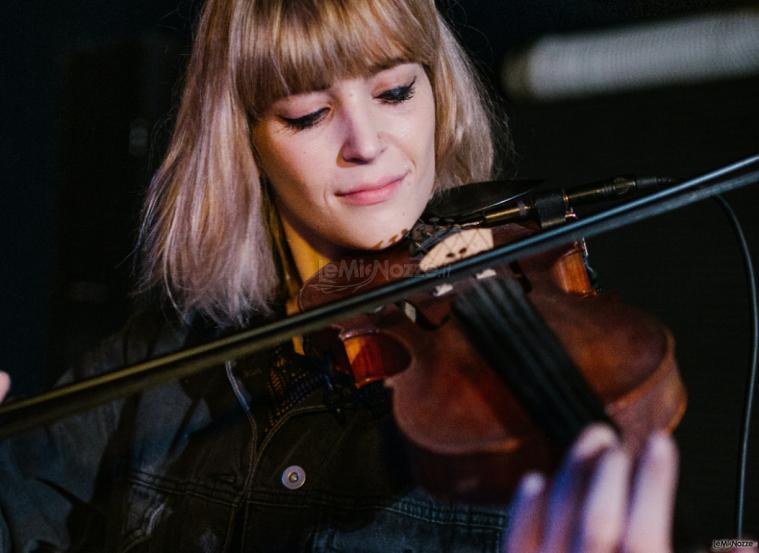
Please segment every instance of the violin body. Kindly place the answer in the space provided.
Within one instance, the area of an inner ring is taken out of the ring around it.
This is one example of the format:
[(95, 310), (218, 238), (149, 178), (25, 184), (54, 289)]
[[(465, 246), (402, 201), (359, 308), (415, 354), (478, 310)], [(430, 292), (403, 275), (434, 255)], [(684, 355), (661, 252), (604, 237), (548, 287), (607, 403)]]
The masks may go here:
[[(550, 328), (632, 451), (641, 448), (650, 431), (674, 428), (684, 413), (686, 396), (674, 357), (674, 342), (668, 330), (658, 320), (626, 304), (613, 294), (599, 293), (591, 286), (579, 244), (534, 256), (457, 281), (444, 283), (429, 292), (416, 294), (399, 303), (338, 323), (308, 338), (310, 347), (330, 355), (338, 369), (352, 373), (358, 387), (381, 379), (392, 390), (394, 419), (408, 442), (413, 469), (419, 482), (437, 496), (485, 503), (500, 502), (512, 492), (520, 477), (528, 470), (551, 470), (561, 457), (563, 446), (550, 438), (471, 339), (454, 306), (464, 292), (486, 279), (511, 279), (517, 282), (544, 323)], [(435, 267), (490, 247), (515, 241), (533, 232), (524, 226), (510, 224), (486, 230), (486, 236), (453, 234), (422, 256), (414, 255), (402, 244), (375, 254), (345, 258), (325, 267), (304, 286), (299, 296), (300, 308), (305, 309), (429, 269), (430, 259)]]

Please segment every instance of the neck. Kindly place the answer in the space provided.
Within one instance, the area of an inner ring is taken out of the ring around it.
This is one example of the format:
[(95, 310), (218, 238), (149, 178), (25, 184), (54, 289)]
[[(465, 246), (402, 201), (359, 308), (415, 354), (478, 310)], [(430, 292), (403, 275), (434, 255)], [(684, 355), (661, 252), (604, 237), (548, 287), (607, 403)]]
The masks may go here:
[[(313, 245), (296, 226), (292, 224), (283, 209), (279, 208), (279, 218), (286, 245), (290, 255), (291, 263), (285, 262), (285, 277), (287, 281), (287, 286), (290, 291), (290, 297), (286, 303), (286, 311), (289, 316), (298, 312), (297, 292), (303, 283), (309, 279), (323, 267), (331, 261), (338, 253), (335, 248), (332, 252), (332, 257), (328, 256), (324, 248), (320, 249)], [(294, 350), (301, 355), (305, 352), (301, 337), (293, 337)], [(280, 242), (280, 255), (286, 255)], [(295, 270), (297, 275), (290, 274)]]
[(299, 232), (298, 228), (290, 222), (287, 216), (280, 211), (283, 230), (287, 244), (301, 282), (305, 282), (335, 257), (337, 251), (325, 251), (326, 248), (320, 248), (311, 241), (306, 238), (303, 233)]

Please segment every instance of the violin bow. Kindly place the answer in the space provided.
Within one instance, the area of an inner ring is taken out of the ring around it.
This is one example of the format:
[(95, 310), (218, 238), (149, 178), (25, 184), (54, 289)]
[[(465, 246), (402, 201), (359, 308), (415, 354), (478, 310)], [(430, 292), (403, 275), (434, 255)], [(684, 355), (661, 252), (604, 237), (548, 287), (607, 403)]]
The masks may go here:
[(134, 394), (144, 389), (188, 376), (221, 364), (230, 359), (243, 357), (275, 345), (296, 336), (310, 333), (335, 321), (369, 311), (400, 300), (409, 295), (434, 288), (442, 280), (464, 278), (495, 264), (505, 264), (526, 256), (541, 253), (581, 238), (587, 238), (662, 214), (735, 189), (759, 183), (759, 155), (754, 155), (682, 183), (620, 204), (588, 216), (456, 262), (452, 264), (308, 310), (259, 327), (242, 331), (201, 345), (56, 388), (33, 397), (13, 401), (0, 406), (0, 439), (113, 400)]

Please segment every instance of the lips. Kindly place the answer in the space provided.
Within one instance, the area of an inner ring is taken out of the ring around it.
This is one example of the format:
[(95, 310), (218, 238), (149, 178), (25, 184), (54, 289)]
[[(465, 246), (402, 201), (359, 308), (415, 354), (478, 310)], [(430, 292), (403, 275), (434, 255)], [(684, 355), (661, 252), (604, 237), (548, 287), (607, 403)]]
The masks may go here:
[(383, 202), (392, 197), (398, 187), (405, 178), (408, 173), (400, 175), (386, 177), (372, 183), (364, 183), (344, 192), (338, 192), (336, 195), (342, 200), (355, 205), (369, 205)]

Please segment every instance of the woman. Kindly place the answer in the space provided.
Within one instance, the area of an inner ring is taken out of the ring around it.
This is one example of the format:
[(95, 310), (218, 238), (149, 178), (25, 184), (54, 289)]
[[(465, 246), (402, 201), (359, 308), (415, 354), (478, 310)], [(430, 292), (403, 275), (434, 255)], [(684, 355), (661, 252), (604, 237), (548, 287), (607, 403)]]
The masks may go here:
[[(167, 297), (179, 317), (140, 315), (69, 378), (80, 378), (196, 343), (245, 324), (259, 324), (286, 312), (298, 284), (344, 250), (382, 248), (396, 242), (413, 225), (436, 190), (490, 177), (494, 154), (489, 110), (468, 62), (431, 0), (208, 0), (202, 15), (172, 143), (148, 193), (142, 236), (144, 263), (142, 288)], [(656, 436), (644, 456), (629, 498), (630, 461), (608, 428), (591, 428), (579, 440), (549, 491), (538, 474), (525, 479), (518, 494), (507, 539), (507, 509), (466, 506), (439, 502), (412, 485), (382, 387), (373, 385), (359, 392), (337, 381), (327, 368), (285, 344), (249, 359), (228, 360), (222, 370), (212, 371), (59, 421), (50, 427), (5, 442), (0, 450), (5, 486), (0, 495), (0, 541), (4, 551), (60, 550), (155, 551), (430, 551), (618, 551), (667, 551), (675, 459), (669, 439)]]

